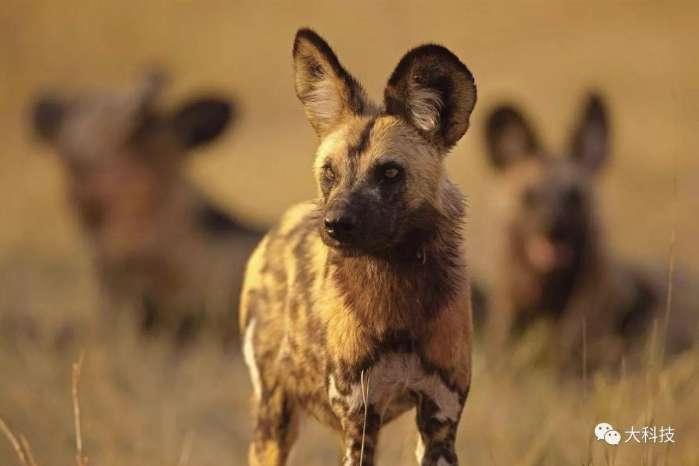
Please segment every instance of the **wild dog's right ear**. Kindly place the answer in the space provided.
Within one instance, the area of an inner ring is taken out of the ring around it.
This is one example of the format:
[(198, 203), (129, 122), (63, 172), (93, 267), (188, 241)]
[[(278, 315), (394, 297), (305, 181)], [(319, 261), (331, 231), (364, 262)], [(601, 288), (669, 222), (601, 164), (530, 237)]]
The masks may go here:
[(386, 113), (400, 116), (410, 123), (422, 134), (442, 151), (447, 151), (461, 138), (468, 128), (470, 116), (475, 105), (477, 96), (474, 78), (466, 66), (451, 52), (442, 46), (430, 44), (418, 47), (410, 51), (402, 58), (390, 78), (384, 93)]
[(513, 106), (504, 105), (495, 109), (488, 118), (485, 129), (485, 136), (488, 157), (492, 165), (499, 170), (505, 169), (514, 163), (533, 156), (537, 155), (539, 148), (539, 141), (533, 130), (526, 120), (522, 113)]
[(359, 84), (341, 65), (337, 57), (324, 39), (310, 29), (300, 29), (296, 35), (293, 50), (296, 94), (303, 104), (307, 117), (319, 136), (325, 136), (346, 117), (352, 115), (361, 115), (370, 104), (363, 89)]
[(32, 107), (31, 114), (32, 125), (35, 132), (42, 141), (52, 143), (54, 142), (60, 130), (61, 125), (67, 112), (68, 104), (59, 98), (49, 95), (45, 95), (37, 98)]

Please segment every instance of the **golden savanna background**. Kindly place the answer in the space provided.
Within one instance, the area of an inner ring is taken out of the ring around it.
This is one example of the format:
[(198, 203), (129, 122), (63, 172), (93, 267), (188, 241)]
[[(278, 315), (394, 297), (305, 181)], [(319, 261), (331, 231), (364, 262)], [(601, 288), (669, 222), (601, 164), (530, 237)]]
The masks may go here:
[[(71, 89), (124, 87), (134, 83), (150, 64), (165, 65), (173, 77), (164, 97), (172, 105), (194, 92), (212, 90), (233, 96), (240, 105), (240, 119), (222, 140), (193, 156), (188, 167), (192, 178), (210, 197), (252, 225), (267, 227), (291, 204), (316, 194), (310, 167), (317, 140), (293, 91), (291, 48), (296, 29), (309, 25), (326, 38), (343, 63), (377, 100), (395, 64), (408, 49), (425, 42), (441, 43), (456, 53), (475, 74), (479, 96), (469, 132), (448, 157), (449, 173), (469, 198), (468, 245), (471, 268), (486, 278), (492, 271), (488, 224), (488, 188), (494, 177), (485, 160), (482, 133), (484, 116), (498, 103), (512, 99), (529, 112), (548, 146), (562, 150), (575, 116), (588, 90), (599, 90), (609, 104), (613, 138), (612, 159), (599, 181), (601, 213), (613, 253), (666, 270), (673, 251), (679, 267), (689, 278), (699, 266), (699, 62), (697, 56), (699, 5), (695, 2), (328, 2), (152, 1), (148, 2), (4, 0), (0, 12), (0, 257), (0, 315), (27, 316), (32, 330), (0, 329), (0, 416), (16, 433), (25, 435), (39, 466), (75, 463), (70, 364), (85, 350), (80, 389), (83, 444), (91, 465), (243, 465), (252, 425), (248, 404), (251, 389), (240, 355), (223, 355), (215, 344), (205, 342), (186, 354), (174, 356), (168, 344), (143, 340), (122, 327), (98, 338), (90, 331), (100, 316), (90, 253), (65, 197), (61, 166), (56, 155), (33, 139), (27, 116), (33, 97), (46, 87)], [(661, 365), (651, 357), (640, 371), (559, 382), (554, 371), (531, 362), (537, 338), (521, 341), (507, 370), (489, 370), (476, 350), (474, 384), (461, 424), (458, 445), (462, 465), (699, 465), (699, 357), (695, 351)], [(604, 446), (592, 438), (592, 427), (601, 420), (622, 427), (669, 424), (677, 431), (674, 444)], [(307, 422), (290, 463), (305, 466), (337, 463), (336, 441), (313, 422)], [(382, 464), (412, 464), (415, 434), (411, 416), (407, 415), (384, 433), (379, 459)], [(19, 463), (11, 444), (0, 437), (0, 466)]]

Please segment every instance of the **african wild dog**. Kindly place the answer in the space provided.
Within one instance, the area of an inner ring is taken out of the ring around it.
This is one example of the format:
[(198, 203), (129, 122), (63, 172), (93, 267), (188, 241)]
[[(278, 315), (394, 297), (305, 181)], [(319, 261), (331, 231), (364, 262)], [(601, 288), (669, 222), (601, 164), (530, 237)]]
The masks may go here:
[(496, 260), (497, 268), (492, 289), (486, 336), (494, 351), (498, 351), (513, 331), (522, 330), (536, 319), (545, 318), (554, 323), (555, 340), (550, 347), (554, 360), (563, 367), (572, 369), (580, 366), (584, 357), (591, 368), (619, 362), (622, 355), (629, 355), (633, 348), (642, 349), (640, 343), (660, 309), (662, 290), (652, 275), (639, 267), (615, 260), (608, 252), (597, 213), (594, 196), (594, 179), (609, 156), (609, 118), (603, 101), (599, 96), (590, 95), (571, 135), (568, 155), (555, 158), (543, 148), (536, 133), (519, 110), (509, 105), (495, 109), (487, 120), (485, 137), (489, 161), (499, 175), (493, 192), (497, 214), (494, 229), (501, 235), (496, 241), (500, 255)]
[(249, 457), (252, 465), (283, 465), (296, 436), (299, 408), (343, 434), (344, 465), (372, 465), (380, 426), (412, 407), (417, 406), (418, 458), (421, 465), (457, 465), (454, 444), (457, 426), (470, 385), (471, 319), (469, 288), (462, 251), (463, 199), (458, 189), (447, 177), (442, 160), (467, 130), (476, 98), (475, 82), (469, 70), (449, 50), (437, 45), (423, 45), (405, 54), (388, 81), (382, 108), (371, 102), (358, 82), (343, 67), (326, 42), (314, 32), (304, 28), (297, 33), (293, 49), (296, 92), (320, 140), (314, 168), (319, 188), (319, 199), (289, 209), (278, 226), (259, 245), (248, 264), (242, 296), (241, 315), (245, 357), (251, 373), (258, 415)]
[[(145, 330), (165, 329), (181, 341), (188, 340), (206, 320), (217, 329), (230, 328), (237, 318), (237, 308), (244, 264), (261, 235), (243, 226), (208, 201), (187, 179), (183, 169), (189, 152), (217, 138), (231, 120), (233, 109), (231, 102), (212, 96), (194, 99), (172, 112), (166, 112), (155, 104), (165, 76), (151, 73), (140, 85), (126, 91), (62, 96), (46, 95), (36, 101), (33, 111), (34, 127), (39, 136), (57, 150), (66, 173), (69, 196), (82, 226), (93, 246), (96, 266), (108, 309), (137, 309)], [(237, 338), (237, 331), (223, 336)]]

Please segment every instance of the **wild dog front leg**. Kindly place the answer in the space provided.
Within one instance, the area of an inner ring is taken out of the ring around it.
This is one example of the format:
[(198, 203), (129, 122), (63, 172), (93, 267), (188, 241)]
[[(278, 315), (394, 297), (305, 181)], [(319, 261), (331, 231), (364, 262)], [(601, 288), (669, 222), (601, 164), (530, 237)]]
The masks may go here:
[(332, 410), (339, 419), (343, 438), (343, 446), (344, 450), (341, 462), (341, 466), (372, 466), (374, 462), (375, 450), (377, 443), (379, 430), (381, 426), (381, 418), (369, 397), (369, 387), (363, 383), (363, 373), (359, 381), (351, 382), (340, 377), (336, 379), (332, 374), (329, 378), (328, 394)]
[(440, 382), (433, 390), (417, 392), (418, 400), (416, 408), (416, 421), (419, 433), (416, 454), (418, 463), (422, 466), (454, 466), (459, 464), (455, 451), (455, 441), (459, 420), (466, 396)]
[(297, 409), (290, 398), (279, 386), (267, 392), (263, 393), (257, 404), (257, 416), (253, 439), (249, 452), (249, 462), (251, 466), (284, 466), (290, 450), (297, 436), (298, 430), (298, 420)]
[(374, 466), (375, 449), (377, 444), (379, 430), (381, 423), (380, 417), (370, 404), (365, 413), (363, 408), (360, 412), (350, 413), (341, 421), (343, 436), (344, 451), (341, 463), (342, 466)]

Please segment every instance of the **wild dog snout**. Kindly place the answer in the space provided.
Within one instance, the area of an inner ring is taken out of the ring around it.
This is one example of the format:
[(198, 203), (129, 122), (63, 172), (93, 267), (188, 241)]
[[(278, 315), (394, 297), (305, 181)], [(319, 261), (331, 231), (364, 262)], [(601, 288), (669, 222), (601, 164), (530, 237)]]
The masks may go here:
[(357, 230), (358, 220), (358, 216), (349, 202), (345, 201), (338, 201), (333, 203), (326, 212), (324, 219), (324, 224), (325, 230), (329, 237), (341, 243), (352, 243)]

